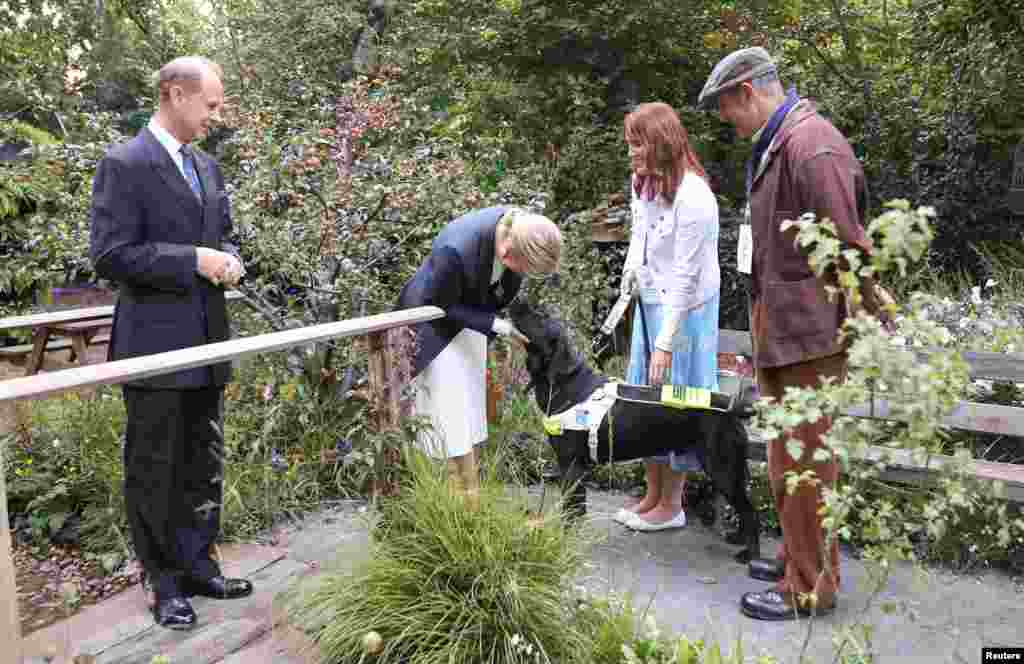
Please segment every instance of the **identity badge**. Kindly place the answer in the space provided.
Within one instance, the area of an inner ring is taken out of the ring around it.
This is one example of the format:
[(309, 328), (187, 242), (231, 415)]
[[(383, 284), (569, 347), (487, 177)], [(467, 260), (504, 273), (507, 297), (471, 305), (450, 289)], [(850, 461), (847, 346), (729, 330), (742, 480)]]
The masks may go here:
[(752, 255), (753, 251), (752, 240), (752, 232), (750, 224), (745, 223), (740, 225), (737, 249), (737, 268), (739, 272), (747, 274), (752, 274)]

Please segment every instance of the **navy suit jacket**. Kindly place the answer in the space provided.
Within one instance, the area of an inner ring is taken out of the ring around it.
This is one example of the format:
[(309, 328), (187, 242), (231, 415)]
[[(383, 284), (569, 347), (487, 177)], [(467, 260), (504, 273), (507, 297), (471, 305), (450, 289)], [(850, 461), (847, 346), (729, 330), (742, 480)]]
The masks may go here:
[(399, 297), (399, 309), (428, 305), (437, 306), (445, 311), (447, 317), (413, 326), (417, 334), (417, 348), (413, 375), (418, 375), (452, 340), (462, 329), (469, 328), (493, 338), (492, 325), (497, 311), (508, 305), (517, 295), (522, 280), (522, 276), (506, 268), (497, 284), (490, 284), (495, 256), (495, 234), (498, 221), (509, 208), (493, 207), (470, 212), (448, 223), (433, 241), (431, 253), (404, 287)]
[[(203, 246), (238, 254), (237, 249), (223, 243), (231, 231), (230, 206), (217, 162), (194, 149), (196, 166), (205, 196), (201, 204), (172, 158), (146, 127), (136, 137), (111, 149), (99, 164), (93, 184), (90, 257), (97, 273), (119, 285), (108, 358), (115, 360), (192, 347), (229, 339), (229, 325), (224, 290), (199, 276), (196, 271), (196, 247)], [(221, 363), (130, 382), (127, 386), (148, 389), (192, 389), (223, 385), (230, 380), (231, 363)]]

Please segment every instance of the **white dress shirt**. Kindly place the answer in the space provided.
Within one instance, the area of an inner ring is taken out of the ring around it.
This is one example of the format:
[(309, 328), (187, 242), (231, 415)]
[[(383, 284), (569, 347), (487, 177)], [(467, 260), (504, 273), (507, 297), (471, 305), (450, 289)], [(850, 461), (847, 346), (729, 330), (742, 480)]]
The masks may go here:
[(183, 156), (180, 151), (183, 144), (176, 139), (173, 135), (159, 124), (154, 117), (149, 120), (148, 129), (152, 132), (159, 142), (167, 151), (187, 184), (189, 181), (184, 171)]
[(655, 346), (662, 350), (671, 350), (671, 340), (683, 315), (711, 299), (720, 290), (720, 275), (718, 258), (719, 218), (717, 200), (703, 177), (688, 171), (680, 182), (674, 201), (670, 206), (661, 195), (650, 201), (640, 200), (632, 186), (632, 212), (631, 237), (624, 268), (635, 272), (644, 302), (661, 304), (668, 307)]

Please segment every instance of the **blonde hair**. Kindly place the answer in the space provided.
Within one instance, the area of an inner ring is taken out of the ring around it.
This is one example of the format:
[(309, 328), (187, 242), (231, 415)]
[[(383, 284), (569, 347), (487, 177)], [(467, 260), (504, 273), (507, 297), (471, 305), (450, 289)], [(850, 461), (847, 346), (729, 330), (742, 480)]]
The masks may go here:
[(563, 241), (561, 233), (557, 226), (547, 217), (514, 207), (504, 214), (499, 223), (507, 229), (512, 251), (526, 261), (528, 275), (548, 275), (558, 271)]
[(193, 92), (199, 89), (200, 83), (204, 75), (212, 74), (223, 81), (223, 69), (216, 63), (202, 56), (182, 56), (172, 60), (152, 74), (153, 84), (157, 89), (161, 100), (167, 100), (170, 96), (170, 88), (175, 84), (182, 85)]

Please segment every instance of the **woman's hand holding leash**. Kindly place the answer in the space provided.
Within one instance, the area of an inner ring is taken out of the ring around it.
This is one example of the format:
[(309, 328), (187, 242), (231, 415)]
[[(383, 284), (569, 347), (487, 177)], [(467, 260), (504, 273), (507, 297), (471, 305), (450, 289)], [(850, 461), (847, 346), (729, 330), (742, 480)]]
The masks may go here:
[(508, 320), (496, 317), (492, 325), (492, 331), (500, 336), (517, 340), (525, 346), (529, 343), (529, 338), (518, 329)]
[(662, 385), (671, 368), (672, 357), (671, 353), (660, 349), (656, 349), (651, 353), (648, 380), (650, 385)]

